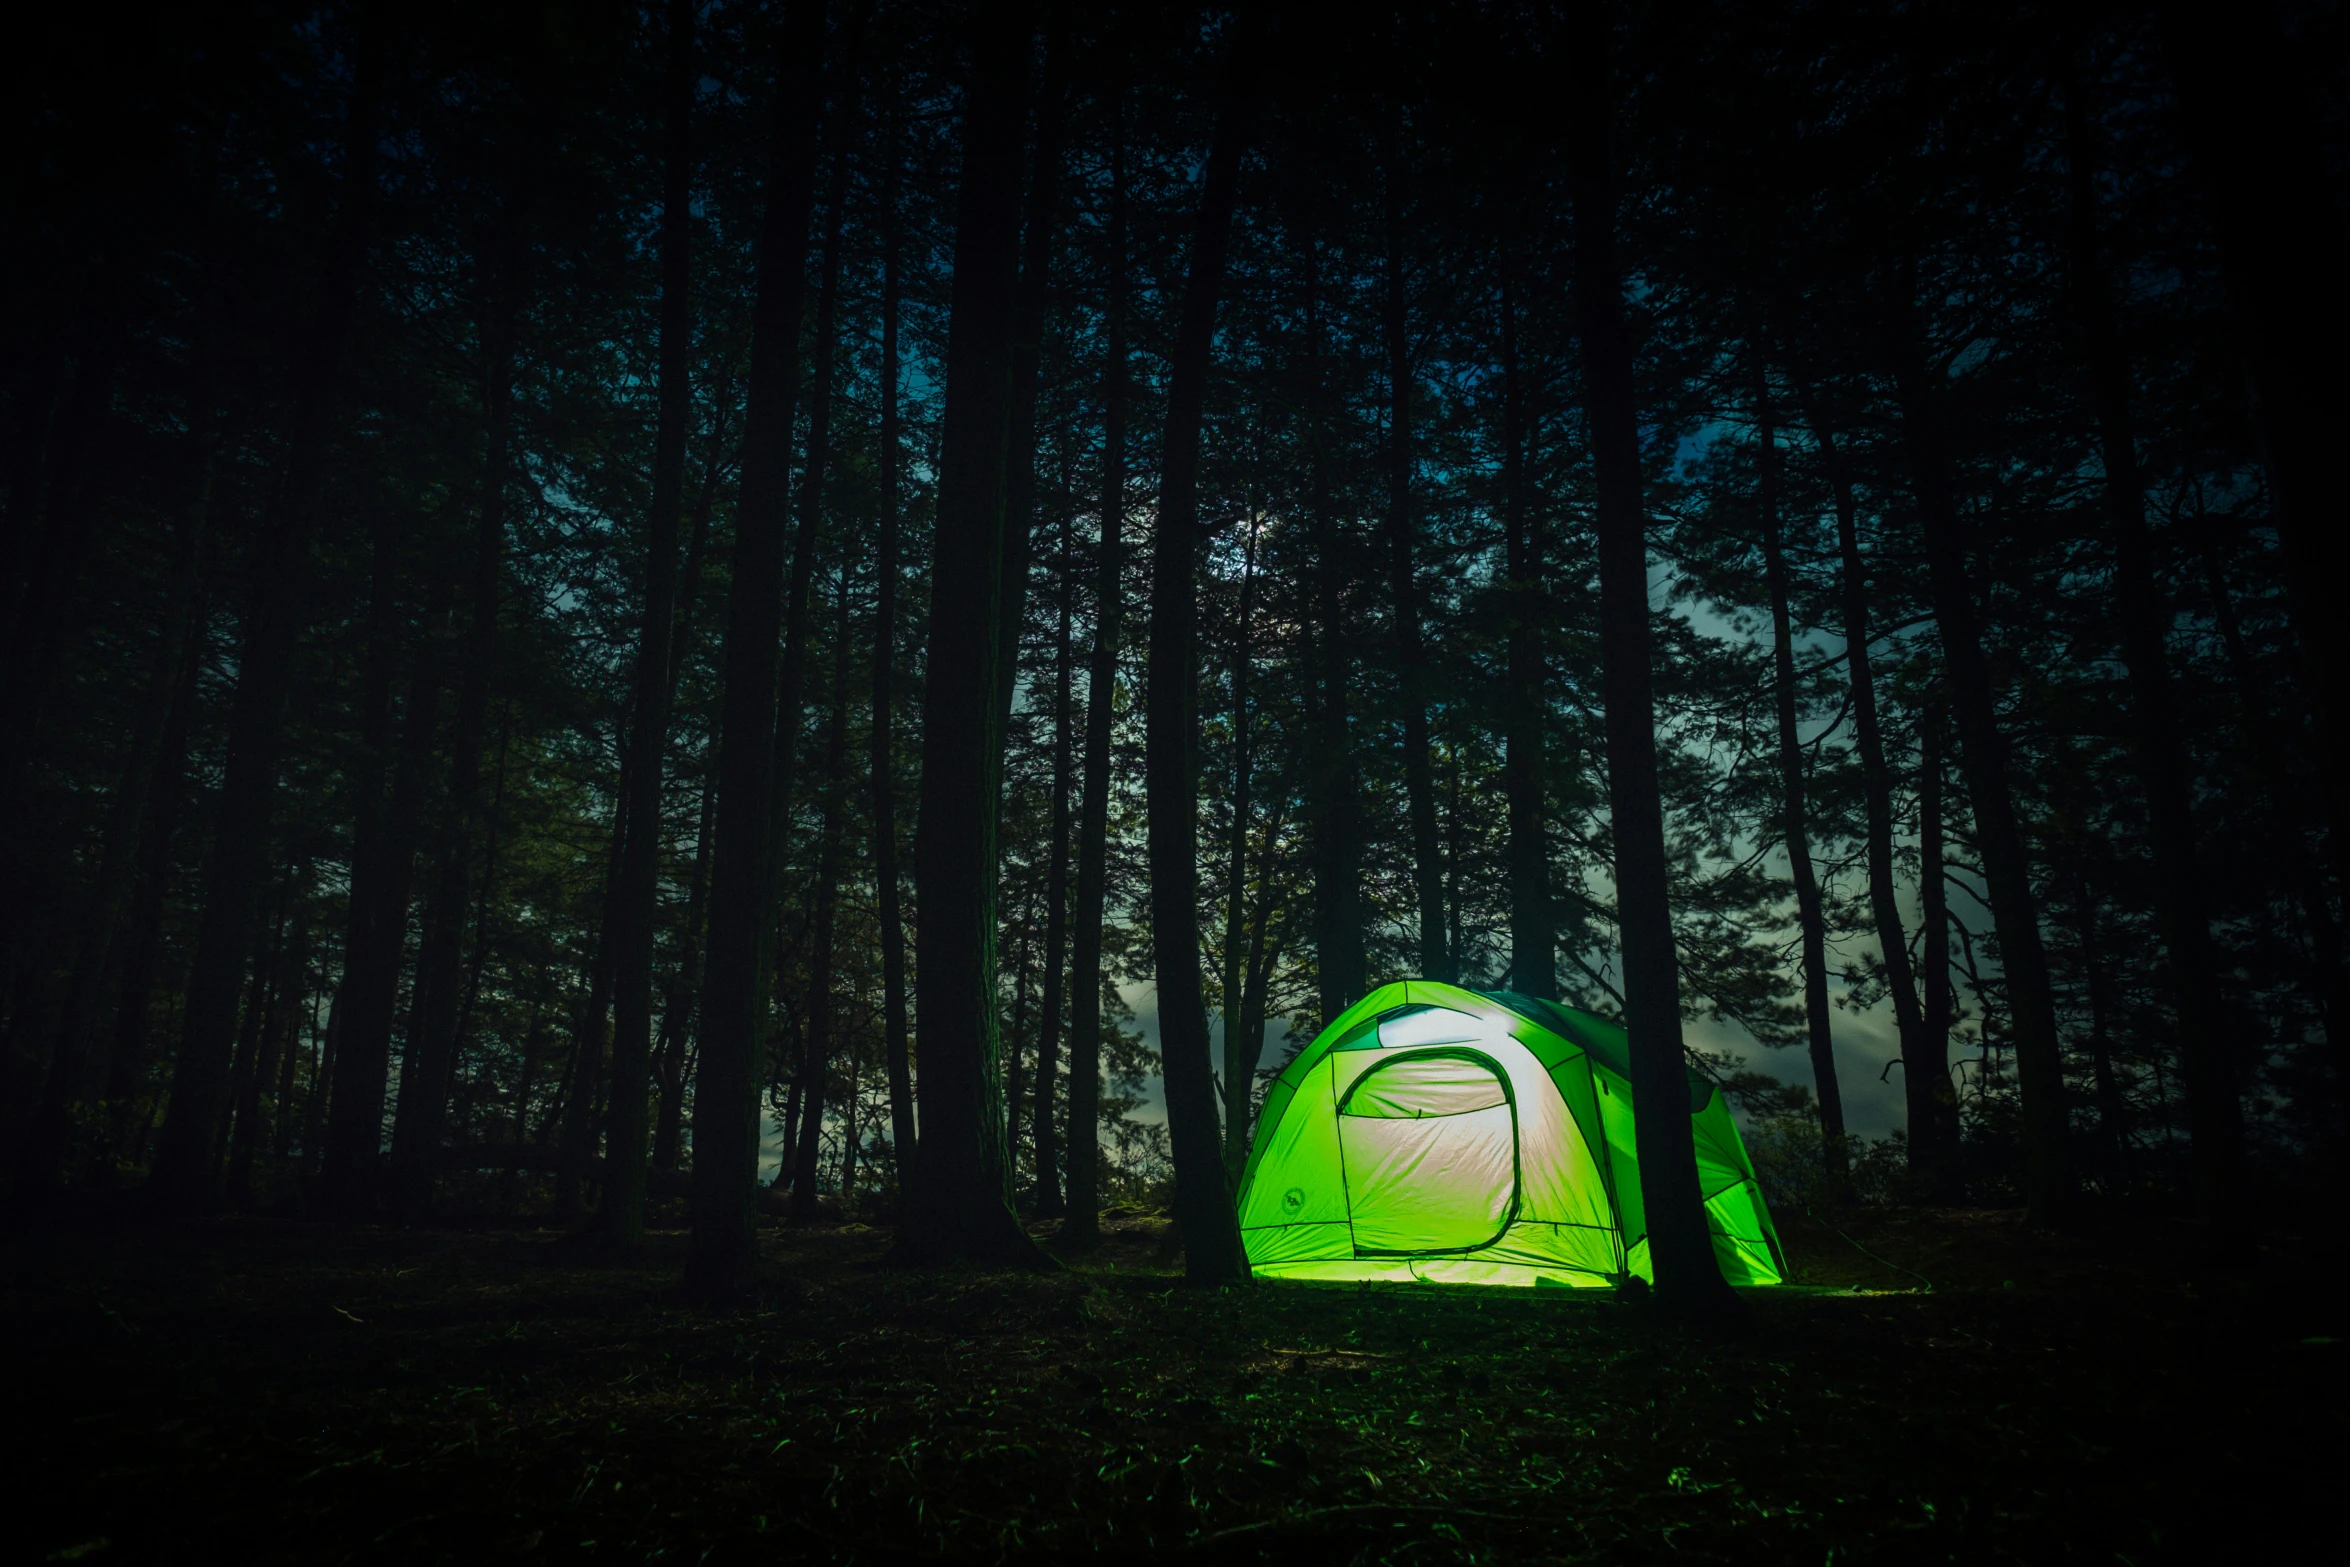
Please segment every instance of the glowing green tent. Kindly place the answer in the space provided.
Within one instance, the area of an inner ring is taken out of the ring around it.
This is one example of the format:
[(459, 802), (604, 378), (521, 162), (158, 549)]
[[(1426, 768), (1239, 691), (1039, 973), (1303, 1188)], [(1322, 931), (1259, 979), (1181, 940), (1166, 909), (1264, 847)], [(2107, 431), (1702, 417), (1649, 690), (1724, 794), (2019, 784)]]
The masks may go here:
[[(1588, 1013), (1503, 992), (1484, 994), (1441, 983), (1411, 981), (1383, 986), (1343, 1013), (1284, 1069), (1266, 1096), (1238, 1201), (1252, 1271), (1267, 1277), (1605, 1287), (1627, 1274), (1649, 1278), (1624, 1031)], [(1692, 1073), (1689, 1083), (1696, 1156), (1717, 1258), (1733, 1284), (1773, 1284), (1783, 1277), (1777, 1238), (1729, 1109), (1715, 1085)]]

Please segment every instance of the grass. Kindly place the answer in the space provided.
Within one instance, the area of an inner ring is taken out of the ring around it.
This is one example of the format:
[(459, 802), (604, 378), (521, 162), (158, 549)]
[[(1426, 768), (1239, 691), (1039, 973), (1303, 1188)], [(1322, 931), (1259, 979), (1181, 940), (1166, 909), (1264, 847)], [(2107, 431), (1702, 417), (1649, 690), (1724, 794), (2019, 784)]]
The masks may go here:
[(878, 1266), (888, 1234), (850, 1223), (768, 1230), (769, 1288), (753, 1308), (710, 1314), (678, 1300), (683, 1234), (665, 1231), (626, 1261), (530, 1228), (356, 1229), (233, 1217), (162, 1233), (82, 1223), (16, 1233), (0, 1283), (8, 1360), (12, 1556), (25, 1560), (246, 1562), (1008, 1560), (1100, 1554), (1193, 1561), (1890, 1562), (2276, 1560), (2304, 1554), (2339, 1486), (2346, 1313), (2326, 1255), (2284, 1241), (2197, 1269), (2198, 1239), (2185, 1225), (2150, 1220), (2098, 1241), (2027, 1234), (2009, 1213), (1867, 1211), (1785, 1226), (1799, 1288), (1750, 1292), (1752, 1343), (1694, 1341), (1608, 1294), (1268, 1285), (1212, 1292), (1177, 1287), (1162, 1220), (1113, 1220), (1106, 1246), (1062, 1276), (897, 1273)]

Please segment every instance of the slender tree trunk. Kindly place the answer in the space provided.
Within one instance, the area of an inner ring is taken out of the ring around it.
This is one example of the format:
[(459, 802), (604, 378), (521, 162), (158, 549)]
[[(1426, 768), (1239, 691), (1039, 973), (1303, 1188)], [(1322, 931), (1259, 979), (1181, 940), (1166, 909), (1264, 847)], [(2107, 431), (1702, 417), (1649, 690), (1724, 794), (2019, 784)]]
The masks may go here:
[(1018, 251), (1021, 123), (1031, 26), (1024, 0), (983, 0), (973, 18), (973, 58), (955, 251), (939, 476), (921, 799), (916, 838), (916, 1035), (922, 1052), (923, 1122), (920, 1155), (901, 1223), (899, 1251), (910, 1262), (942, 1262), (960, 1258), (1028, 1262), (1040, 1258), (1010, 1206), (1010, 1156), (1005, 1144), (996, 969), (996, 759), (1000, 745), (1000, 626), (1005, 469), (1010, 426)]
[(579, 1227), (587, 1217), (590, 1170), (594, 1157), (605, 1060), (608, 1048), (612, 991), (611, 933), (615, 925), (627, 845), (627, 814), (623, 806), (629, 783), (624, 763), (616, 794), (596, 941), (591, 954), (587, 1006), (577, 1027), (562, 1107), (555, 1187), (555, 1221), (566, 1229)]
[(1222, 286), (1242, 152), (1253, 126), (1255, 68), (1245, 31), (1232, 39), (1227, 84), (1208, 158), (1171, 366), (1153, 561), (1146, 698), (1146, 805), (1151, 918), (1162, 1071), (1176, 1183), (1175, 1208), (1184, 1243), (1187, 1280), (1211, 1286), (1246, 1276), (1247, 1266), (1222, 1162), (1202, 979), (1198, 911), (1196, 764), (1197, 705), (1198, 465), (1218, 295)]
[[(2275, 0), (2164, 0), (2158, 11), (2191, 166), (2205, 191), (2237, 341), (2245, 360), (2268, 473), (2271, 504), (2286, 563), (2287, 594), (2315, 701), (2319, 790), (2329, 820), (2331, 857), (2338, 885), (2350, 886), (2350, 765), (2346, 765), (2344, 700), (2350, 700), (2350, 647), (2334, 625), (2325, 585), (2341, 579), (2346, 512), (2340, 476), (2349, 465), (2350, 399), (2339, 370), (2350, 354), (2350, 309), (2340, 284), (2350, 260), (2334, 178), (2293, 69)], [(2229, 1180), (2225, 1106), (2207, 1102), (2215, 1165), (2208, 1174), (2196, 1155), (2198, 1183)], [(2202, 1096), (2209, 1102), (2227, 1092), (2223, 1079)], [(2182, 972), (2192, 958), (2173, 950)]]
[(1003, 559), (997, 619), (998, 741), (995, 790), (1001, 807), (1002, 738), (1008, 734), (1032, 563), (1032, 534), (1036, 504), (1037, 405), (1054, 233), (1064, 172), (1069, 69), (1068, 0), (1047, 0), (1043, 77), (1037, 100), (1035, 142), (1015, 303), (1010, 415), (1005, 486)]
[(1577, 0), (1569, 7), (1570, 78), (1565, 131), (1575, 232), (1574, 298), (1583, 355), (1597, 488), (1601, 632), (1607, 754), (1637, 1151), (1649, 1254), (1658, 1304), (1688, 1318), (1725, 1317), (1741, 1310), (1715, 1262), (1699, 1188), (1680, 1023), (1677, 962), (1670, 912), (1652, 691), (1647, 561), (1631, 336), (1624, 319), (1614, 241), (1616, 193), (1607, 149), (1612, 94), (1607, 74), (1608, 19), (1595, 0)]
[(1253, 805), (1253, 716), (1249, 685), (1257, 555), (1262, 517), (1252, 498), (1229, 674), (1233, 733), (1232, 820), (1227, 859), (1220, 1004), (1223, 1026), (1223, 1123), (1226, 1178), (1235, 1190), (1247, 1155), (1253, 1078), (1262, 1049), (1262, 1031), (1248, 1033), (1245, 1016), (1247, 947), (1248, 838)]
[[(238, 1132), (237, 1119), (246, 1113), (245, 1101), (258, 1084), (257, 1059), (274, 992), (278, 951), (283, 939), (285, 893), (281, 890), (278, 915), (255, 955), (234, 1049), (231, 1082), (231, 1115), (224, 1116), (213, 1156), (216, 1186), (223, 1185)], [(252, 1112), (258, 1113), (257, 1101)]]
[(1789, 575), (1781, 532), (1776, 424), (1769, 394), (1767, 353), (1759, 340), (1755, 346), (1759, 518), (1773, 631), (1774, 689), (1781, 786), (1781, 839), (1789, 860), (1797, 905), (1807, 1037), (1829, 1177), (1840, 1199), (1849, 1179), (1844, 1112), (1834, 1056), (1823, 898), (1810, 848), (1804, 752), (1798, 724), (1797, 677), (1792, 641)]
[(1072, 705), (1072, 554), (1064, 472), (1057, 585), (1057, 617), (1053, 696), (1054, 736), (1049, 856), (1046, 883), (1046, 947), (1031, 1133), (1034, 1171), (1034, 1211), (1039, 1218), (1058, 1218), (1063, 1213), (1058, 1150), (1055, 1137), (1054, 1104), (1059, 1068), (1060, 1029), (1066, 1003), (1070, 842), (1072, 821), (1069, 794), (1075, 741)]
[(761, 1096), (767, 1073), (762, 1056), (774, 940), (772, 841), (779, 642), (788, 502), (789, 452), (796, 392), (806, 244), (812, 209), (824, 26), (822, 0), (794, 0), (785, 14), (779, 92), (763, 222), (746, 409), (744, 452), (725, 640), (707, 962), (694, 1116), (688, 1290), (707, 1300), (740, 1297), (751, 1283)]
[[(281, 1054), (291, 1059), (291, 1013), (298, 1001), (307, 960), (305, 927), (299, 912), (290, 917), (281, 912), (279, 935), (271, 956), (271, 978), (252, 1069), (240, 1082), (235, 1123), (230, 1144), (226, 1186), (228, 1200), (239, 1207), (251, 1205), (256, 1161), (270, 1131), (264, 1109)], [(282, 1114), (282, 1100), (276, 1108)]]
[(687, 1056), (700, 980), (700, 964), (707, 899), (715, 787), (715, 776), (705, 776), (697, 819), (696, 847), (682, 927), (677, 973), (664, 1008), (659, 1070), (663, 1093), (652, 1153), (652, 1168), (663, 1173), (675, 1170), (682, 1145)]
[(184, 803), (188, 751), (199, 675), (206, 643), (203, 610), (195, 611), (196, 625), (185, 639), (165, 730), (159, 745), (150, 803), (145, 815), (138, 864), (139, 886), (128, 913), (114, 1032), (104, 1083), (108, 1110), (107, 1146), (118, 1159), (127, 1152), (132, 1118), (148, 1063), (148, 1041), (153, 1022), (153, 999), (163, 952), (163, 915)]
[(333, 991), (329, 1002), (327, 1024), (311, 1076), (310, 1088), (305, 1102), (302, 1150), (305, 1168), (314, 1170), (320, 1161), (331, 1098), (331, 1084), (338, 1054), (344, 1008), (342, 987), (338, 984)]
[(279, 1056), (279, 1073), (274, 1092), (272, 1158), (282, 1177), (292, 1150), (298, 1058), (302, 1055), (300, 1036), (303, 1031), (300, 1016), (303, 1007), (308, 1007), (312, 1032), (316, 1030), (316, 997), (311, 988), (306, 927), (303, 960), (293, 977), (298, 992), (288, 1017), (284, 1047)]
[[(485, 460), (468, 588), (469, 603), (450, 753), (448, 793), (436, 848), (434, 884), (424, 910), (411, 1017), (390, 1159), (393, 1202), (408, 1217), (420, 1216), (429, 1206), (441, 1161), (456, 1052), (465, 920), (475, 844), (483, 832), (486, 810), (481, 767), (496, 660), (505, 553), (505, 523), (518, 313), (527, 287), (518, 214), (510, 209), (491, 260), (490, 306), (485, 323)], [(607, 979), (610, 975), (613, 910), (608, 904), (601, 942)], [(629, 772), (623, 767), (623, 799)]]
[(1317, 667), (1313, 717), (1316, 739), (1307, 769), (1313, 809), (1314, 888), (1318, 987), (1323, 1023), (1328, 1023), (1367, 992), (1368, 982), (1362, 891), (1362, 833), (1357, 781), (1348, 722), (1348, 684), (1352, 677), (1344, 599), (1347, 583), (1339, 523), (1329, 486), (1329, 390), (1322, 335), (1318, 243), (1309, 237), (1305, 247), (1304, 311), (1306, 326), (1308, 453), (1308, 519), (1314, 540), (1316, 608), (1313, 653)]
[(246, 618), (222, 785), (169, 1106), (147, 1188), (159, 1202), (182, 1213), (204, 1205), (212, 1196), (211, 1150), (227, 1099), (238, 986), (252, 942), (262, 873), (267, 862), (286, 698), (309, 595), (308, 559), (341, 401), (336, 393), (368, 239), (376, 179), (378, 54), (375, 12), (362, 10), (345, 129), (345, 175), (323, 265), (317, 304), (288, 400), (293, 419), (284, 466), (259, 528), (252, 555), (258, 569)]
[(1125, 89), (1121, 82), (1109, 97), (1111, 187), (1105, 235), (1103, 414), (1103, 467), (1095, 573), (1095, 623), (1089, 658), (1071, 967), (1065, 1218), (1056, 1237), (1061, 1245), (1080, 1248), (1098, 1244), (1100, 1052), (1104, 979), (1101, 956), (1107, 863), (1107, 823), (1117, 671), (1123, 615), (1123, 528), (1126, 503), (1127, 311), (1128, 292), (1124, 139)]
[(654, 1000), (653, 960), (658, 915), (665, 757), (670, 719), (686, 449), (693, 412), (690, 372), (693, 325), (690, 258), (693, 167), (691, 120), (698, 71), (693, 32), (697, 0), (667, 0), (663, 211), (659, 243), (662, 283), (659, 328), (657, 416), (647, 534), (645, 585), (629, 751), (630, 788), (622, 806), (629, 821), (612, 944), (614, 1029), (604, 1200), (597, 1219), (604, 1241), (632, 1248), (643, 1240), (649, 1152), (648, 1123)]
[(908, 1033), (905, 942), (899, 869), (894, 677), (898, 652), (897, 609), (900, 505), (899, 348), (901, 224), (896, 99), (892, 94), (882, 200), (883, 272), (879, 438), (880, 448), (872, 669), (872, 709), (869, 762), (876, 893), (883, 976), (884, 1063), (890, 1104), (893, 1157), (901, 1194), (916, 1154), (916, 1125)]
[(2112, 975), (2101, 936), (2097, 902), (2086, 874), (2076, 869), (2072, 878), (2073, 910), (2090, 1015), (2087, 1043), (2098, 1115), (2099, 1136), (2107, 1181), (2120, 1184), (2124, 1174), (2124, 1112), (2119, 1084), (2112, 1065), (2111, 1026), (2115, 1011)]
[[(2188, 1101), (2196, 1206), (2207, 1227), (2234, 1221), (2242, 1175), (2244, 1125), (2236, 1075), (2226, 1049), (2217, 979), (2220, 962), (2205, 911), (2210, 907), (2192, 809), (2193, 767), (2187, 752), (2164, 637), (2172, 612), (2157, 583), (2129, 412), (2131, 372), (2114, 316), (2098, 237), (2088, 129), (2079, 80), (2069, 72), (2065, 86), (2068, 163), (2070, 304), (2083, 339), (2098, 430), (2108, 516), (2114, 535), (2123, 656), (2131, 690), (2137, 769), (2146, 792), (2157, 874), (2157, 910), (2169, 954)], [(2337, 526), (2344, 516), (2338, 498), (2333, 504)]]
[(1862, 769), (1867, 884), (1872, 921), (1885, 968), (1902, 1055), (1910, 1169), (1937, 1196), (1947, 1195), (1956, 1116), (1943, 1044), (1925, 1030), (1894, 878), (1892, 788), (1877, 705), (1868, 614), (1868, 574), (1859, 543), (1853, 482), (1836, 434), (1809, 383), (1799, 383), (1806, 419), (1827, 471), (1834, 500), (1839, 551), (1842, 619), (1856, 743)]
[(1389, 385), (1387, 526), (1397, 659), (1396, 674), (1401, 695), (1403, 761), (1418, 921), (1418, 969), (1424, 977), (1450, 982), (1453, 977), (1444, 919), (1443, 866), (1430, 761), (1423, 642), (1414, 556), (1417, 521), (1412, 495), (1411, 377), (1406, 287), (1404, 278), (1400, 157), (1391, 128), (1385, 176), (1386, 249), (1384, 275), (1383, 341)]
[(803, 1060), (807, 1087), (791, 1206), (794, 1217), (813, 1217), (817, 1205), (818, 1161), (828, 1074), (837, 1049), (833, 989), (835, 923), (842, 869), (842, 837), (848, 737), (848, 673), (846, 651), (850, 626), (845, 572), (840, 588), (834, 664), (834, 693), (826, 740), (813, 938)]
[[(450, 592), (445, 576), (435, 582), (413, 658), (401, 738), (389, 786), (378, 801), (362, 798), (354, 841), (344, 968), (344, 1026), (321, 1169), (321, 1194), (329, 1212), (348, 1219), (371, 1214), (379, 1201), (385, 1106), (427, 772), (437, 750), (442, 679), (440, 646), (445, 636)], [(361, 729), (372, 775), (379, 775), (389, 735), (389, 674), (393, 572), (388, 555), (395, 546), (388, 533), (379, 543), (377, 606)]]
[(1947, 1090), (1938, 1189), (1947, 1200), (1956, 1200), (1961, 1191), (1959, 1160), (1961, 1134), (1957, 1094), (1948, 1059), (1948, 1041), (1956, 1016), (1951, 978), (1950, 919), (1947, 896), (1943, 791), (1946, 773), (1943, 698), (1935, 696), (1920, 715), (1920, 765), (1918, 791), (1920, 871), (1918, 888), (1922, 933), (1920, 953), (1921, 988), (1920, 1055), (1905, 1057), (1905, 1075), (1924, 1069), (1932, 1081)]
[(2071, 1206), (2074, 1188), (2067, 1150), (2067, 1110), (2052, 995), (2026, 847), (2010, 793), (2006, 740), (1999, 727), (1988, 664), (1984, 653), (1940, 409), (1906, 298), (1896, 302), (1891, 344), (1905, 439), (1927, 546), (1932, 604), (1941, 637), (1960, 742), (1959, 759), (1973, 813), (2010, 997), (2022, 1107), (2030, 1215), (2035, 1224), (2057, 1223)]
[(1509, 985), (1521, 995), (1550, 1001), (1557, 998), (1555, 940), (1548, 875), (1549, 855), (1544, 817), (1543, 544), (1538, 517), (1529, 505), (1525, 467), (1525, 395), (1518, 348), (1515, 253), (1504, 253), (1499, 307), (1503, 408), (1502, 450), (1503, 512), (1509, 617), (1505, 750), (1511, 950)]

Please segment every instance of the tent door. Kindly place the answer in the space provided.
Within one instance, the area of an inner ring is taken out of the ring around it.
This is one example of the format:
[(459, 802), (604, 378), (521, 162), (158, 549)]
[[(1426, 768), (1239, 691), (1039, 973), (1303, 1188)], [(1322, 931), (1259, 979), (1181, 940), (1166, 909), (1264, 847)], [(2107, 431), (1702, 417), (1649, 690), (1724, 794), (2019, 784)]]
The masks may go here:
[(1338, 1122), (1354, 1247), (1358, 1255), (1461, 1254), (1497, 1241), (1515, 1213), (1518, 1190), (1518, 1142), (1515, 1109), (1505, 1076), (1491, 1059), (1471, 1049), (1433, 1049), (1399, 1054), (1374, 1066), (1355, 1082), (1339, 1106)]

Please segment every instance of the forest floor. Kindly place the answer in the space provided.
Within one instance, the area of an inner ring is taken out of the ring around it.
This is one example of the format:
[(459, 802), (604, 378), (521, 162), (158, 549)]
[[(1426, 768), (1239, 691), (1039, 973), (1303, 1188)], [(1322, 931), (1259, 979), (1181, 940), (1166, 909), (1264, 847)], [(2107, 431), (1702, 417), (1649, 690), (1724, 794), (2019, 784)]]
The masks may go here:
[(1114, 1219), (1106, 1246), (1061, 1276), (896, 1272), (879, 1266), (888, 1232), (851, 1223), (769, 1228), (766, 1297), (730, 1314), (689, 1309), (676, 1294), (685, 1236), (668, 1230), (626, 1261), (530, 1227), (351, 1228), (227, 1217), (168, 1231), (16, 1224), (0, 1252), (8, 1559), (101, 1562), (1020, 1560), (1099, 1553), (1205, 1562), (1805, 1562), (2291, 1560), (2337, 1545), (2349, 1328), (2335, 1245), (2244, 1244), (2217, 1260), (2182, 1220), (2143, 1221), (2096, 1240), (2030, 1233), (2010, 1212), (1867, 1211), (1784, 1224), (1800, 1287), (1750, 1291), (1751, 1343), (1693, 1340), (1609, 1292), (1271, 1285), (1205, 1292), (1177, 1286), (1164, 1220)]

